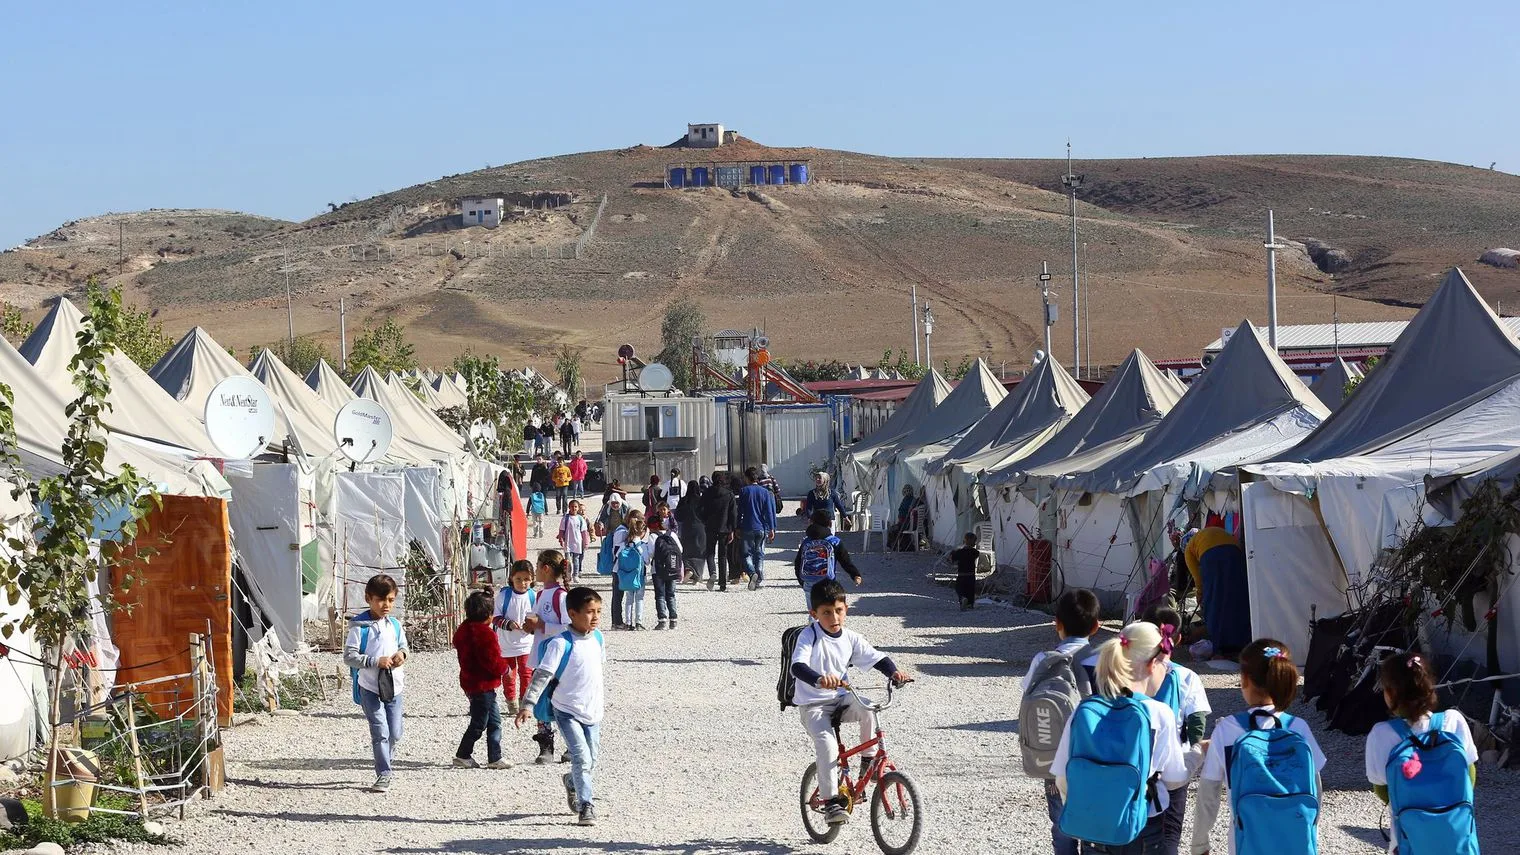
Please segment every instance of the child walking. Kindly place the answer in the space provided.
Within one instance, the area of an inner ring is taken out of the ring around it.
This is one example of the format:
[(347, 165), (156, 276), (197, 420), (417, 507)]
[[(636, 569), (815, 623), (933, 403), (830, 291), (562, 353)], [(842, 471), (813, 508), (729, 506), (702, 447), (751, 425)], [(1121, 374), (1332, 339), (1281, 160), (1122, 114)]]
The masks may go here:
[(840, 539), (832, 530), (832, 518), (827, 510), (814, 511), (794, 558), (794, 572), (799, 584), (804, 589), (805, 607), (811, 612), (811, 589), (825, 579), (838, 579), (838, 569), (842, 567), (857, 588), (863, 584), (863, 578)]
[(403, 665), (410, 651), (400, 620), (392, 616), (399, 587), (391, 576), (379, 573), (366, 582), (365, 599), (370, 608), (351, 619), (344, 646), (344, 662), (352, 670), (356, 697), (365, 714), (371, 739), (376, 778), (370, 790), (377, 793), (387, 792), (393, 781), (392, 755), (403, 734), (402, 696), (404, 687)]
[[(850, 668), (877, 670), (898, 686), (912, 681), (889, 657), (873, 648), (863, 636), (844, 627), (849, 607), (843, 586), (831, 578), (815, 584), (809, 591), (812, 622), (798, 634), (789, 669), (796, 680), (793, 699), (798, 708), (801, 721), (814, 746), (819, 793), (839, 793), (839, 768), (838, 745), (833, 733), (832, 716), (843, 710), (843, 721), (858, 721), (862, 743), (875, 737), (875, 716), (843, 688), (848, 681)], [(844, 801), (837, 794), (828, 801), (825, 820), (832, 826), (849, 821)], [(874, 752), (862, 755), (862, 775), (867, 774), (876, 756)]]
[(496, 596), (493, 623), (506, 665), (502, 680), (508, 715), (515, 716), (520, 708), (520, 699), (526, 690), (532, 671), (528, 657), (534, 644), (530, 625), (537, 599), (534, 589), (534, 564), (524, 559), (514, 562), (511, 568), (507, 586), (502, 588)]
[(531, 536), (536, 538), (543, 537), (544, 525), (544, 518), (547, 513), (547, 500), (540, 489), (535, 489), (529, 498), (527, 510), (532, 524)]
[[(643, 630), (642, 617), (644, 594), (649, 582), (649, 570), (653, 561), (656, 536), (649, 528), (643, 514), (633, 509), (625, 519), (625, 526), (613, 533), (612, 540), (612, 564), (614, 576), (614, 628)], [(635, 556), (641, 562), (638, 567), (634, 567)]]
[(960, 607), (963, 612), (974, 608), (976, 593), (976, 567), (981, 553), (976, 549), (977, 537), (974, 532), (967, 532), (963, 537), (963, 545), (950, 553), (949, 557), (957, 569), (955, 589), (960, 602)]
[[(1240, 654), (1240, 686), (1248, 711), (1218, 720), (1209, 739), (1198, 785), (1191, 849), (1193, 855), (1202, 855), (1210, 850), (1210, 834), (1220, 811), (1221, 791), (1228, 784), (1234, 818), (1228, 840), (1231, 855), (1255, 855), (1259, 853), (1305, 853), (1316, 851), (1319, 777), (1326, 761), (1306, 721), (1283, 712), (1296, 697), (1299, 675), (1286, 644), (1273, 639), (1255, 639)], [(1275, 783), (1272, 800), (1257, 799), (1252, 785), (1262, 777), (1253, 771), (1253, 758), (1266, 759), (1270, 754), (1284, 771)], [(1286, 815), (1261, 810), (1265, 802), (1284, 806)], [(1274, 750), (1271, 732), (1285, 728), (1295, 736), (1277, 738)], [(1299, 799), (1284, 798), (1298, 793)]]
[(601, 610), (601, 597), (594, 589), (582, 586), (572, 589), (567, 596), (569, 619), (568, 628), (545, 641), (540, 652), (540, 660), (525, 698), (525, 706), (517, 715), (516, 722), (519, 727), (529, 721), (531, 707), (545, 707), (563, 735), (569, 751), (571, 771), (562, 776), (567, 802), (583, 826), (594, 825), (596, 820), (594, 805), (594, 774), (598, 759), (600, 730), (604, 709), (603, 675), (606, 658), (604, 638), (598, 628)]
[[(1062, 833), (1081, 841), (1081, 852), (1109, 855), (1150, 855), (1161, 848), (1163, 816), (1168, 806), (1169, 791), (1187, 785), (1187, 762), (1171, 709), (1150, 697), (1165, 675), (1163, 637), (1156, 625), (1141, 621), (1125, 626), (1119, 638), (1108, 640), (1098, 650), (1095, 694), (1083, 700), (1067, 721), (1050, 769), (1065, 800), (1059, 822)], [(1160, 782), (1151, 793), (1150, 781)]]
[[(1085, 697), (1093, 692), (1094, 675), (1083, 663), (1094, 655), (1090, 640), (1099, 630), (1100, 604), (1096, 595), (1088, 589), (1074, 588), (1064, 592), (1054, 603), (1054, 629), (1060, 641), (1054, 649), (1034, 655), (1023, 681), (1019, 718), (1021, 722), (1052, 721), (1051, 728), (1021, 727), (1020, 741), (1025, 773), (1044, 780), (1054, 855), (1078, 855), (1078, 842), (1060, 829), (1059, 821), (1063, 805), (1063, 796), (1050, 769), (1065, 726), (1052, 714), (1035, 711), (1039, 696), (1052, 693), (1063, 708), (1072, 696)], [(1031, 696), (1038, 698), (1031, 704)]]
[(569, 500), (568, 510), (561, 520), (558, 535), (558, 540), (562, 548), (568, 553), (571, 563), (570, 583), (574, 584), (580, 581), (584, 557), (590, 543), (590, 525), (584, 513), (582, 503), (578, 500)]
[(491, 629), (492, 603), (490, 595), (483, 591), (476, 591), (468, 596), (464, 605), (466, 620), (455, 630), (452, 643), (457, 652), (460, 667), (459, 684), (469, 700), (469, 722), (452, 762), (455, 767), (478, 768), (479, 764), (472, 758), (474, 748), (483, 733), (487, 738), (487, 768), (498, 769), (510, 768), (511, 764), (502, 758), (501, 735), (501, 720), (496, 694), (507, 666), (496, 633)]
[[(1211, 709), (1201, 680), (1195, 672), (1170, 660), (1172, 652), (1183, 640), (1182, 623), (1179, 613), (1169, 606), (1157, 605), (1147, 610), (1143, 619), (1158, 626), (1162, 634), (1166, 672), (1160, 686), (1152, 697), (1171, 708), (1181, 729), (1180, 736), (1185, 747), (1200, 746), (1203, 742)], [(1184, 785), (1169, 792), (1169, 806), (1163, 821), (1165, 855), (1178, 855), (1181, 845), (1182, 829), (1187, 807), (1188, 787)]]
[[(568, 579), (569, 563), (559, 550), (549, 549), (540, 552), (537, 559), (539, 580), (544, 586), (535, 603), (533, 614), (530, 619), (533, 632), (532, 646), (529, 652), (529, 667), (537, 669), (545, 642), (565, 631), (570, 621), (567, 605), (565, 583)], [(555, 754), (553, 720), (545, 712), (538, 719), (538, 728), (533, 738), (539, 745), (539, 753), (535, 760), (538, 765), (554, 762)], [(522, 708), (531, 709), (533, 705), (525, 699)]]
[(1380, 666), (1379, 680), (1392, 720), (1376, 724), (1366, 737), (1365, 771), (1376, 795), (1390, 807), (1392, 834), (1388, 851), (1415, 855), (1478, 855), (1478, 846), (1473, 801), (1478, 753), (1467, 722), (1460, 710), (1436, 711), (1438, 702), (1433, 675), (1426, 657), (1415, 649), (1386, 658)]

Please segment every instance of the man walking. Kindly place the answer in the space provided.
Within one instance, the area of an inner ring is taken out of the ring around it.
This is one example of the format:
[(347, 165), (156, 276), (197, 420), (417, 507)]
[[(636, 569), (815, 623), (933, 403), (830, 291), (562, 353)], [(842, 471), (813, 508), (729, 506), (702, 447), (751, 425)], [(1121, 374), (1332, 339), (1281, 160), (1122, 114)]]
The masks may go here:
[(774, 494), (768, 489), (758, 484), (760, 476), (754, 466), (745, 470), (747, 484), (740, 492), (737, 498), (738, 512), (738, 526), (743, 543), (745, 569), (750, 574), (749, 590), (757, 590), (763, 582), (763, 565), (765, 543), (774, 541), (777, 515)]

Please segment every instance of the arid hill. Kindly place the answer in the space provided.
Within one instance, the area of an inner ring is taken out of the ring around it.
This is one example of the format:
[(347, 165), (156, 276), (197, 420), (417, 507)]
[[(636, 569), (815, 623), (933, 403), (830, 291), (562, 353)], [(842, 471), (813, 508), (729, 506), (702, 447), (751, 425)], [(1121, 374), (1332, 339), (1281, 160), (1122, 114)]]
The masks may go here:
[[(216, 211), (152, 211), (79, 220), (0, 255), (0, 297), (29, 308), (78, 289), (91, 273), (123, 283), (134, 298), (152, 305), (173, 334), (198, 323), (237, 351), (284, 336), (286, 275), (296, 307), (296, 331), (326, 336), (336, 351), (339, 298), (345, 301), (350, 336), (367, 320), (393, 315), (406, 324), (424, 361), (440, 365), (468, 346), (546, 368), (560, 343), (586, 346), (593, 381), (611, 377), (616, 345), (626, 340), (653, 353), (664, 308), (677, 295), (691, 295), (704, 305), (713, 328), (763, 326), (779, 356), (875, 361), (886, 348), (910, 348), (909, 289), (934, 307), (934, 361), (976, 354), (1018, 371), (1040, 344), (1038, 270), (1048, 260), (1061, 312), (1053, 348), (1063, 363), (1071, 360), (1069, 225), (1059, 183), (1062, 161), (897, 159), (830, 150), (770, 148), (743, 138), (718, 150), (642, 146), (535, 160), (451, 176), (341, 206), (299, 224)], [(1264, 215), (1269, 204), (1277, 213), (1283, 323), (1401, 319), (1430, 294), (1444, 268), (1460, 263), (1488, 298), (1520, 306), (1520, 271), (1482, 267), (1475, 260), (1488, 247), (1520, 243), (1520, 177), (1426, 161), (1344, 157), (1216, 157), (1085, 162), (1079, 215), (1096, 362), (1114, 363), (1137, 344), (1156, 358), (1195, 354), (1225, 326), (1265, 317)], [(668, 168), (750, 160), (808, 161), (813, 181), (796, 187), (666, 189)], [(511, 213), (498, 229), (463, 228), (456, 200), (468, 195), (504, 197)]]

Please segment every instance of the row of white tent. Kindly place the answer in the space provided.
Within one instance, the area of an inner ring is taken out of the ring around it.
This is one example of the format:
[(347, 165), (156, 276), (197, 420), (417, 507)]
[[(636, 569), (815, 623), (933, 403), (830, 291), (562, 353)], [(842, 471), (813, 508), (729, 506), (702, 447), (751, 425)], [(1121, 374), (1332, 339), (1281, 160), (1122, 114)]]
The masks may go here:
[[(1025, 567), (1028, 537), (1049, 541), (1063, 585), (1091, 587), (1112, 604), (1121, 604), (1148, 581), (1153, 561), (1169, 555), (1168, 526), (1184, 528), (1207, 512), (1240, 514), (1247, 548), (1252, 633), (1286, 640), (1300, 659), (1306, 651), (1311, 609), (1324, 618), (1348, 609), (1348, 589), (1367, 581), (1375, 561), (1418, 521), (1440, 523), (1440, 506), (1454, 514), (1455, 500), (1426, 503), (1427, 477), (1458, 497), (1485, 477), (1520, 477), (1520, 343), (1505, 329), (1460, 271), (1454, 268), (1372, 373), (1337, 361), (1310, 389), (1291, 371), (1249, 322), (1241, 324), (1217, 359), (1186, 389), (1136, 349), (1091, 399), (1052, 358), (1046, 358), (1008, 395), (980, 363), (953, 389), (932, 371), (884, 426), (837, 457), (843, 489), (869, 491), (873, 513), (893, 515), (903, 488), (924, 492), (936, 544), (951, 546), (978, 521), (993, 522), (998, 564)], [(1507, 671), (1520, 670), (1520, 608), (1501, 608), (1501, 661)], [(1361, 380), (1347, 397), (1350, 379)]]

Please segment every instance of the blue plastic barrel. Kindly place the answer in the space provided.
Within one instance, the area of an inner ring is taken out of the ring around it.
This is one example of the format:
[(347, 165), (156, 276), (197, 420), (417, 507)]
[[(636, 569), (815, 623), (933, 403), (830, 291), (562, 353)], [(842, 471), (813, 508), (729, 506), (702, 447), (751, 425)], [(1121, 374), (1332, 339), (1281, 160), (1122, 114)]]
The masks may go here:
[(679, 188), (685, 186), (685, 181), (686, 171), (684, 167), (678, 167), (669, 169), (669, 174), (668, 183), (670, 187)]
[(808, 179), (807, 172), (807, 165), (804, 163), (795, 163), (790, 165), (790, 181), (794, 184), (806, 184)]
[(785, 166), (780, 164), (769, 166), (769, 178), (771, 184), (780, 185), (786, 183), (786, 175)]
[(694, 187), (702, 187), (709, 186), (709, 170), (705, 167), (695, 167), (691, 169), (691, 178), (690, 185)]
[(756, 185), (763, 185), (767, 183), (766, 178), (766, 168), (762, 165), (754, 165), (750, 167), (750, 183)]

